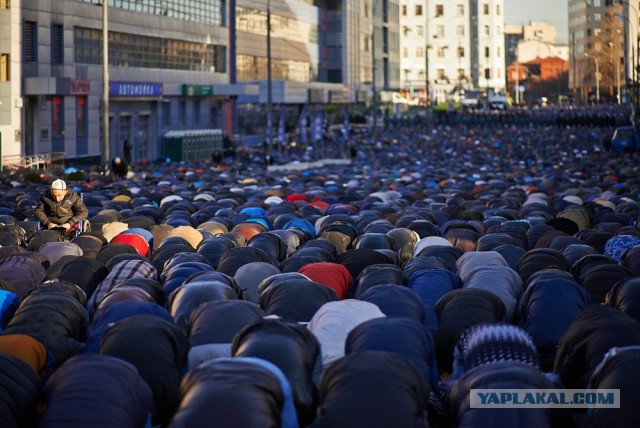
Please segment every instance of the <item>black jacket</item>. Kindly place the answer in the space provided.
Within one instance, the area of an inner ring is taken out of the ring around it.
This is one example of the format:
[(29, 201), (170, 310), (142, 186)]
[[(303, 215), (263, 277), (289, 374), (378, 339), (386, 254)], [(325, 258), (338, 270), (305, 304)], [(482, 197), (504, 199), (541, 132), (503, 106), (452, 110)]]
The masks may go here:
[(69, 189), (63, 200), (59, 203), (54, 200), (52, 195), (49, 191), (42, 195), (34, 211), (34, 215), (41, 223), (45, 227), (52, 223), (60, 225), (67, 223), (73, 226), (80, 221), (85, 220), (88, 215), (88, 211), (84, 203), (78, 194), (74, 191)]

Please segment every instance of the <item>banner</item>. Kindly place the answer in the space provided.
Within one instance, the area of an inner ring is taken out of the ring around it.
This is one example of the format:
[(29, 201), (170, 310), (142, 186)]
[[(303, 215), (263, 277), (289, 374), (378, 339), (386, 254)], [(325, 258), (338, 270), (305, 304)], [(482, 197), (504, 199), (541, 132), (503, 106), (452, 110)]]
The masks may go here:
[(285, 127), (285, 108), (282, 104), (280, 107), (280, 114), (278, 130), (278, 139), (281, 146), (285, 146), (287, 142)]
[(348, 141), (349, 139), (350, 124), (349, 117), (349, 111), (348, 106), (345, 105), (343, 109), (344, 119), (342, 129), (343, 136), (345, 141)]
[(312, 140), (315, 142), (321, 142), (323, 139), (323, 110), (315, 110), (314, 115), (312, 126)]
[(298, 128), (299, 126), (300, 140), (300, 141), (303, 145), (308, 143), (307, 125), (307, 106), (308, 105), (304, 104), (300, 113)]

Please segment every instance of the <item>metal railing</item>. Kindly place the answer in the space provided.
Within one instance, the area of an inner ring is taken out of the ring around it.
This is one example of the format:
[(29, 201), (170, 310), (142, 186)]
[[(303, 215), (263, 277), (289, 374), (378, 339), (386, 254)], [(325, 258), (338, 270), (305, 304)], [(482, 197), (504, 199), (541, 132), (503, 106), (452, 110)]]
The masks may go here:
[(50, 153), (34, 155), (17, 155), (3, 156), (0, 165), (1, 169), (6, 170), (33, 169), (47, 169), (54, 165), (64, 165), (64, 158), (65, 160), (64, 152), (53, 152), (55, 153)]

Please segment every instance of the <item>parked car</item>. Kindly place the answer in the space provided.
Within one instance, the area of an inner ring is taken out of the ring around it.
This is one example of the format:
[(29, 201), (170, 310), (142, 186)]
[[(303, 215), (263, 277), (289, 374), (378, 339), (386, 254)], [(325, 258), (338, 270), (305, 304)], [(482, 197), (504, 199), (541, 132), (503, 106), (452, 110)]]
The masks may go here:
[(616, 128), (610, 142), (608, 150), (618, 153), (627, 152), (640, 149), (640, 141), (632, 126), (621, 126)]

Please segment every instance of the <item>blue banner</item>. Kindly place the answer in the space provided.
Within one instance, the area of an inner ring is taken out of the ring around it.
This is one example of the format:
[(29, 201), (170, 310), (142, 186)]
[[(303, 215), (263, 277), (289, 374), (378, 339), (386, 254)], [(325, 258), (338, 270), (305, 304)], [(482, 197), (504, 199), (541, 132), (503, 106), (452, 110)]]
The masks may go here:
[[(272, 111), (273, 110), (268, 108), (266, 114), (267, 112), (266, 137), (266, 138), (268, 145), (272, 145), (273, 143), (273, 126)], [(271, 147), (269, 147), (269, 150), (271, 150)]]
[(314, 117), (312, 127), (312, 140), (315, 142), (321, 142), (323, 138), (323, 110), (316, 110), (314, 113)]
[(300, 140), (302, 144), (307, 144), (308, 142), (307, 125), (307, 106), (308, 105), (304, 104), (300, 113), (298, 128), (299, 127), (300, 136)]
[(109, 83), (109, 96), (147, 97), (150, 96), (157, 97), (163, 94), (163, 83), (137, 82), (123, 82), (113, 81)]
[(278, 132), (278, 138), (281, 145), (283, 146), (285, 145), (287, 141), (286, 137), (285, 124), (285, 107), (281, 105), (280, 108), (280, 114)]
[(345, 105), (344, 108), (343, 112), (344, 116), (344, 120), (343, 124), (342, 131), (345, 141), (349, 140), (350, 123), (349, 116), (349, 111), (348, 106)]

